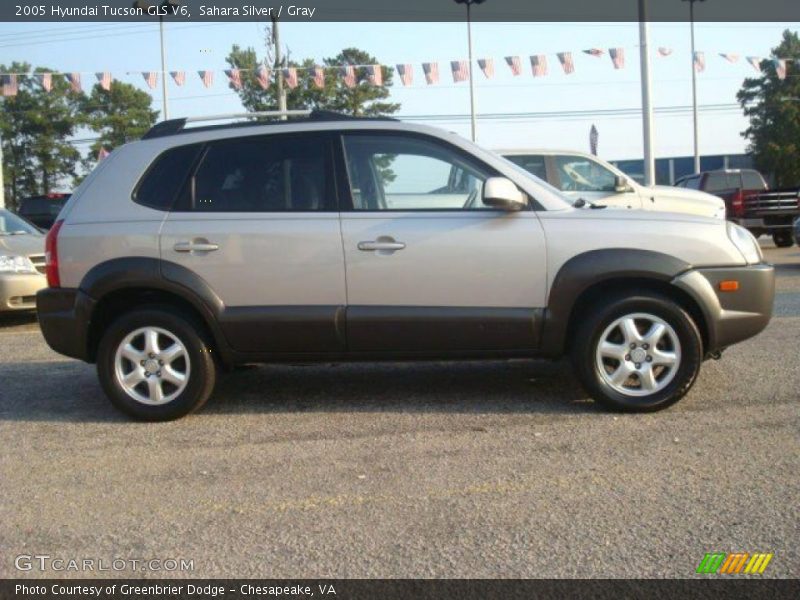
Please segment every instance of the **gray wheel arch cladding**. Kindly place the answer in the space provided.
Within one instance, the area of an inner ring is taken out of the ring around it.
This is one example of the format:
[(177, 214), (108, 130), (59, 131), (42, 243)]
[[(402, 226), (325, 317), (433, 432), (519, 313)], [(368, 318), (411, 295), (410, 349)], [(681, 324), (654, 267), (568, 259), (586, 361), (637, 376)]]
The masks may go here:
[(218, 325), (218, 319), (224, 308), (222, 301), (205, 280), (186, 268), (171, 262), (149, 257), (125, 257), (110, 260), (97, 264), (85, 274), (78, 288), (99, 303), (111, 293), (123, 291), (127, 289), (148, 289), (174, 295), (191, 305), (197, 311), (212, 334), (223, 359), (227, 361), (228, 345)]
[(574, 306), (582, 294), (594, 285), (616, 279), (648, 279), (668, 284), (678, 275), (692, 268), (691, 265), (673, 256), (643, 249), (613, 248), (593, 250), (574, 256), (562, 265), (555, 277), (549, 294), (543, 327), (542, 346), (543, 355), (561, 356), (565, 349), (569, 322)]

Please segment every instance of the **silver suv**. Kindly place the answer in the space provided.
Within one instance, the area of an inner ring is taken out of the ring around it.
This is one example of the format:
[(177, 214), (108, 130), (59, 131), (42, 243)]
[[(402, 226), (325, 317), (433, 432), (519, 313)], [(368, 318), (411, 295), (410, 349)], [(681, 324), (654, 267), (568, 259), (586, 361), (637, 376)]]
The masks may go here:
[(114, 405), (138, 419), (174, 419), (200, 407), (211, 396), (217, 372), (244, 363), (287, 361), (474, 359), (571, 356), (578, 377), (592, 397), (614, 410), (655, 411), (676, 402), (693, 386), (703, 360), (763, 330), (771, 316), (775, 277), (753, 237), (743, 228), (715, 219), (682, 214), (575, 207), (560, 192), (506, 160), (451, 133), (387, 119), (358, 119), (314, 112), (304, 119), (188, 127), (185, 119), (162, 122), (140, 140), (117, 149), (92, 172), (67, 203), (47, 238), (48, 288), (38, 294), (39, 321), (46, 340), (55, 351), (96, 364), (102, 386)]

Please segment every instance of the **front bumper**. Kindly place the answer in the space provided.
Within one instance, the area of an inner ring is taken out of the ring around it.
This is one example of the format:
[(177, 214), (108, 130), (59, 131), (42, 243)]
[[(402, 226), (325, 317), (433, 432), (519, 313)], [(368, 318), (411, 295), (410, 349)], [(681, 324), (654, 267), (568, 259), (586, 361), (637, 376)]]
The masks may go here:
[[(761, 332), (768, 324), (773, 312), (775, 289), (775, 278), (774, 267), (765, 263), (740, 267), (698, 268), (686, 272), (676, 278), (672, 283), (692, 296), (701, 308), (705, 318), (708, 335), (706, 353), (718, 352), (729, 346), (754, 336)], [(738, 292), (724, 292), (719, 289), (720, 281), (738, 281)]]
[(0, 278), (0, 312), (32, 310), (36, 310), (36, 293), (47, 286), (46, 276), (38, 273), (1, 273)]
[(77, 289), (63, 288), (45, 288), (37, 293), (36, 298), (39, 324), (46, 342), (55, 351), (64, 355), (86, 361), (89, 360), (87, 337), (89, 329), (89, 321), (95, 301), (85, 293)]

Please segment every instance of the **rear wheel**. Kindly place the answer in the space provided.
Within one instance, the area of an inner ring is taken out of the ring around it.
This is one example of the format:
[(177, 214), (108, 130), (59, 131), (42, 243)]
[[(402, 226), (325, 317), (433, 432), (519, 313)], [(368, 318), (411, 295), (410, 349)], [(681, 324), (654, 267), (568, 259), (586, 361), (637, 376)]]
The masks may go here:
[(216, 368), (208, 341), (201, 332), (202, 328), (170, 307), (152, 307), (132, 311), (113, 322), (104, 333), (98, 348), (97, 370), (102, 387), (114, 405), (125, 413), (138, 419), (153, 421), (169, 420), (181, 417), (201, 407), (212, 393), (216, 377)]
[(593, 310), (578, 327), (573, 345), (572, 357), (579, 379), (593, 398), (607, 407), (617, 410), (636, 412), (646, 412), (660, 410), (676, 402), (688, 392), (697, 377), (702, 359), (702, 340), (696, 325), (686, 311), (670, 299), (659, 295), (629, 297), (619, 296), (610, 299)]
[(782, 248), (787, 247), (791, 247), (794, 243), (792, 232), (788, 230), (783, 230), (772, 233), (772, 237), (773, 241), (777, 247)]

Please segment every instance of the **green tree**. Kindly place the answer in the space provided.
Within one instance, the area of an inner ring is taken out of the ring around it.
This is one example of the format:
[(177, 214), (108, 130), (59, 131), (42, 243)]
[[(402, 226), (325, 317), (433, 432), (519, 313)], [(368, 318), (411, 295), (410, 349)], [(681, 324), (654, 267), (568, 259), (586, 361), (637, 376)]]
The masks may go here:
[(101, 148), (109, 151), (130, 141), (139, 138), (155, 124), (159, 113), (152, 109), (152, 96), (130, 84), (113, 80), (109, 90), (104, 90), (98, 83), (94, 86), (89, 96), (83, 102), (82, 123), (100, 135), (90, 148), (89, 154), (84, 161), (84, 166), (87, 170), (92, 167)]
[[(381, 102), (390, 96), (389, 87), (392, 83), (392, 71), (383, 67), (383, 86), (373, 86), (368, 83), (367, 71), (365, 67), (356, 68), (357, 85), (353, 88), (346, 88), (337, 69), (325, 68), (325, 84), (321, 89), (314, 86), (311, 69), (317, 64), (312, 58), (299, 61), (288, 61), (288, 66), (298, 68), (298, 85), (293, 90), (285, 86), (287, 98), (287, 109), (312, 109), (332, 110), (358, 116), (362, 115), (375, 116), (395, 113), (400, 107), (398, 103)], [(247, 111), (266, 111), (278, 109), (278, 94), (274, 79), (267, 90), (262, 89), (256, 79), (256, 69), (263, 65), (272, 68), (266, 61), (259, 60), (253, 47), (243, 49), (234, 44), (226, 60), (229, 66), (242, 69), (242, 89), (236, 91)], [(378, 60), (365, 52), (352, 47), (344, 50), (335, 57), (324, 59), (322, 65), (328, 67), (350, 64), (357, 65), (378, 64)]]
[(783, 80), (778, 78), (775, 65), (772, 60), (764, 60), (761, 64), (761, 77), (746, 79), (736, 96), (749, 120), (749, 127), (741, 134), (749, 140), (748, 152), (752, 153), (757, 169), (774, 174), (777, 186), (800, 186), (800, 40), (797, 33), (785, 30), (780, 44), (772, 51), (774, 56), (787, 60), (787, 77)]
[[(31, 195), (47, 193), (63, 184), (70, 176), (74, 177), (81, 154), (70, 141), (79, 126), (79, 113), (84, 94), (71, 92), (68, 84), (62, 76), (52, 76), (52, 90), (46, 91), (38, 78), (30, 75), (18, 75), (18, 94), (3, 99), (0, 115), (0, 132), (2, 136), (4, 181), (8, 206), (16, 207), (20, 198)], [(0, 73), (30, 73), (30, 64), (14, 62), (9, 65), (0, 64)], [(35, 73), (51, 72), (48, 68), (36, 68)]]

